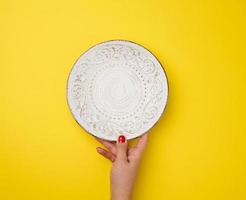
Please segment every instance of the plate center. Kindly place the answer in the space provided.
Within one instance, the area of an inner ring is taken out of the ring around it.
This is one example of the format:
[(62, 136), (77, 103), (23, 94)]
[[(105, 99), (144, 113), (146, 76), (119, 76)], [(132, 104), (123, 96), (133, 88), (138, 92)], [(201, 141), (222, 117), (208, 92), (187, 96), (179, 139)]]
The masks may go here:
[(110, 67), (97, 74), (94, 80), (92, 90), (92, 95), (93, 101), (98, 109), (110, 116), (121, 116), (126, 115), (134, 111), (138, 106), (141, 100), (143, 91), (142, 92), (142, 88), (141, 81), (136, 74), (134, 74), (131, 70), (127, 70), (120, 67)]

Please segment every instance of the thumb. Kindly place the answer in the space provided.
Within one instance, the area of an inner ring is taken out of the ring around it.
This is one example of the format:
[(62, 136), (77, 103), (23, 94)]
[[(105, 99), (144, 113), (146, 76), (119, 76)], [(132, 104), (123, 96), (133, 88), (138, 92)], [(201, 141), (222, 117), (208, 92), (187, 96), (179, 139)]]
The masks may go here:
[(123, 135), (119, 135), (118, 138), (116, 145), (116, 152), (117, 150), (116, 157), (116, 161), (127, 161), (127, 152), (128, 146), (126, 137)]

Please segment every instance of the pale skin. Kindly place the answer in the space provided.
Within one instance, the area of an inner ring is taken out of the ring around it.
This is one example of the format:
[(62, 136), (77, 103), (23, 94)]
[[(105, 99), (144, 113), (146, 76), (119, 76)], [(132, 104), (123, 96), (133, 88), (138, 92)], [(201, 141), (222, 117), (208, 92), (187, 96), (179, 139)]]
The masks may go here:
[[(136, 176), (141, 159), (142, 156), (147, 144), (148, 135), (146, 133), (139, 138), (137, 145), (133, 147), (129, 147), (127, 140), (123, 141), (119, 141), (115, 142), (110, 142), (102, 139), (96, 138), (106, 149), (97, 146), (97, 152), (104, 157), (112, 162), (112, 165), (110, 175), (110, 184), (111, 200), (131, 200), (132, 194), (133, 189)], [(124, 136), (123, 137), (124, 140)]]

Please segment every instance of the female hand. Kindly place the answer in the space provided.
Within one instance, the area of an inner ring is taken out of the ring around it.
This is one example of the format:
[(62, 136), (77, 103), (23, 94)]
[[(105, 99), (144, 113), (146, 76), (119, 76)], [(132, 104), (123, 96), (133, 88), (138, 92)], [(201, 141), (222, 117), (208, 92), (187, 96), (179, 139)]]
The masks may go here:
[(114, 200), (130, 200), (137, 172), (138, 167), (140, 163), (141, 157), (143, 153), (147, 143), (147, 133), (140, 137), (138, 142), (136, 146), (129, 148), (127, 141), (124, 135), (120, 135), (117, 142), (111, 142), (97, 138), (96, 139), (108, 149), (104, 149), (100, 147), (97, 147), (97, 152), (112, 162), (112, 166), (110, 175), (110, 179), (111, 199)]

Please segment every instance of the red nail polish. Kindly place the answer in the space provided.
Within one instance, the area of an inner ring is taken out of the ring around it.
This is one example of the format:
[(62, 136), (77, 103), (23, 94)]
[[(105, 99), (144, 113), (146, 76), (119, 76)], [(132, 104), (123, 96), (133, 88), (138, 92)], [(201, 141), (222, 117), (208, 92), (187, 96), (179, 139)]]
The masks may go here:
[(125, 141), (126, 139), (124, 135), (120, 135), (118, 138), (118, 142), (121, 143), (125, 143)]

